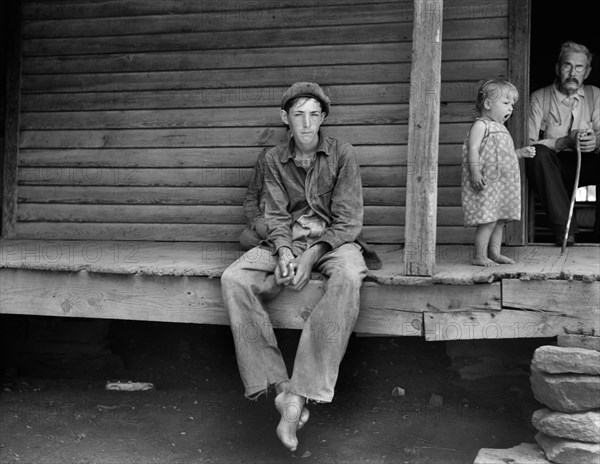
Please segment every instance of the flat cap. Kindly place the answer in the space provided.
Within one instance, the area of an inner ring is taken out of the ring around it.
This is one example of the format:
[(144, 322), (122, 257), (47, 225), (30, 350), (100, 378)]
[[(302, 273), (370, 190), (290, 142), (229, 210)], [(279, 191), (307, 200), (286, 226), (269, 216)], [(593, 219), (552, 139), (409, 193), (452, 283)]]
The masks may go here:
[(329, 114), (330, 108), (330, 100), (317, 83), (309, 82), (297, 82), (293, 84), (283, 93), (281, 103), (281, 109), (285, 109), (287, 103), (291, 100), (298, 97), (312, 97), (321, 102), (322, 111)]

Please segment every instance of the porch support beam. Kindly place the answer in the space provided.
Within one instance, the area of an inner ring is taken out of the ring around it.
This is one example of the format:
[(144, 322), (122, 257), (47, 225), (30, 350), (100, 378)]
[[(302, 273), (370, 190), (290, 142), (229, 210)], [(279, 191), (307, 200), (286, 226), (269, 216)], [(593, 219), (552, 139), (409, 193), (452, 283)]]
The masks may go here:
[(3, 238), (15, 238), (17, 208), (17, 173), (19, 145), (19, 126), (21, 83), (21, 13), (22, 1), (9, 1), (5, 6), (6, 20), (6, 85), (4, 90), (6, 95), (5, 104), (5, 135), (2, 165), (2, 217), (0, 233)]
[(407, 185), (406, 193), (405, 268), (406, 275), (415, 276), (432, 276), (435, 269), (437, 189), (437, 177), (441, 76), (441, 67), (443, 0), (414, 0), (414, 9), (412, 51), (411, 84), (409, 116)]
[[(529, 102), (530, 37), (531, 27), (531, 0), (509, 0), (508, 80), (516, 86), (519, 93), (519, 100), (507, 125), (517, 148), (527, 145), (527, 117)], [(507, 245), (525, 245), (527, 241), (527, 231), (529, 214), (528, 181), (525, 175), (524, 160), (519, 160), (521, 171), (521, 190), (522, 220), (508, 223), (505, 229), (505, 241)]]

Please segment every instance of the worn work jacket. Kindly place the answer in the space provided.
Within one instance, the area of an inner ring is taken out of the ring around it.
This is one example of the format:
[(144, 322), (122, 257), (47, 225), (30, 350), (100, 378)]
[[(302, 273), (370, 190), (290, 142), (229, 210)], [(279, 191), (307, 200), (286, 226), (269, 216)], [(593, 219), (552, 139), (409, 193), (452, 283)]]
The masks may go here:
[(283, 246), (288, 247), (297, 254), (302, 251), (292, 240), (294, 224), (301, 218), (316, 217), (324, 223), (322, 235), (312, 240), (308, 245), (320, 242), (328, 243), (333, 250), (345, 243), (354, 242), (361, 231), (363, 222), (363, 206), (362, 185), (359, 165), (354, 148), (351, 144), (318, 134), (320, 138), (314, 162), (309, 169), (297, 166), (293, 158), (294, 144), (293, 137), (286, 143), (274, 147), (267, 152), (265, 158), (265, 185), (266, 189), (265, 208), (265, 216), (268, 232), (268, 241), (272, 247), (274, 255)]

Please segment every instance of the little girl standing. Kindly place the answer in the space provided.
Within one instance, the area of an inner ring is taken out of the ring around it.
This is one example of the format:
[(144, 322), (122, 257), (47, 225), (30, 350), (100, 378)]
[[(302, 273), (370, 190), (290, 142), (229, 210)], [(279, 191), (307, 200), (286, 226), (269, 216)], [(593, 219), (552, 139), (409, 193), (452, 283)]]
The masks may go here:
[(496, 266), (500, 264), (514, 264), (514, 260), (500, 254), (504, 227), (507, 222), (521, 219), (521, 186), (518, 159), (524, 157), (533, 158), (535, 154), (535, 147), (525, 147), (515, 151), (513, 140), (504, 124), (509, 118), (518, 99), (518, 91), (513, 84), (503, 79), (491, 79), (482, 84), (477, 93), (476, 102), (476, 109), (479, 115), (472, 125), (463, 146), (462, 189), (462, 202), (465, 226), (476, 226), (474, 256), (472, 264), (482, 266)]

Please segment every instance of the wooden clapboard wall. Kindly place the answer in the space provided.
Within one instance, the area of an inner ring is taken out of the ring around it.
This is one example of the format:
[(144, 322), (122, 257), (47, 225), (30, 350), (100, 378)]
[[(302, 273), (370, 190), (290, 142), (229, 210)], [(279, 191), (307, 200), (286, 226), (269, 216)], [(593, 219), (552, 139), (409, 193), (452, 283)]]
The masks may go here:
[[(2, 166), (0, 169), (0, 192), (3, 192), (3, 165), (4, 160), (5, 130), (5, 92), (4, 90), (6, 86), (6, 4), (3, 2), (0, 6), (0, 166)], [(0, 208), (2, 208), (2, 203), (0, 200)]]
[[(412, 1), (356, 0), (333, 0), (182, 2), (178, 0), (131, 0), (23, 1), (23, 40), (17, 232), (19, 238), (225, 241), (236, 242), (243, 227), (242, 200), (252, 166), (260, 150), (283, 141), (285, 134), (277, 112), (282, 91), (295, 80), (319, 81), (334, 102), (323, 130), (357, 146), (364, 184), (366, 239), (374, 243), (401, 243), (404, 239), (407, 128), (409, 92), (420, 83), (409, 83), (413, 12)], [(438, 228), (438, 243), (469, 243), (473, 230), (463, 228), (460, 201), (461, 144), (472, 119), (472, 100), (478, 80), (507, 73), (508, 0), (472, 2), (444, 1)]]

